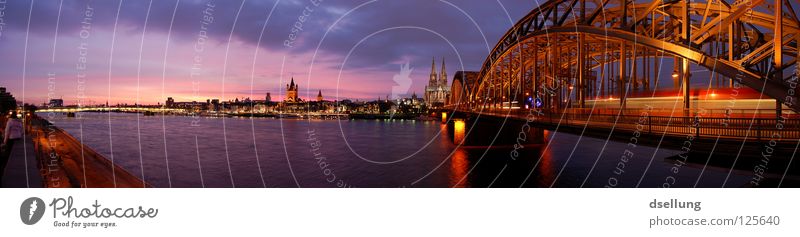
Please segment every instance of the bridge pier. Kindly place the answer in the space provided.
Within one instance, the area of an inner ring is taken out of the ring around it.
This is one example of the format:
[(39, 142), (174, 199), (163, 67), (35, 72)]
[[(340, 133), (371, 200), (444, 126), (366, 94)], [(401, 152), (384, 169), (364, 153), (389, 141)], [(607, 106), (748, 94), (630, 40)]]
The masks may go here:
[(451, 117), (446, 124), (448, 136), (451, 142), (465, 146), (510, 146), (536, 144), (542, 144), (545, 140), (544, 129), (536, 127), (534, 123), (525, 120), (513, 119), (507, 119), (502, 117), (459, 113), (461, 112), (450, 112), (447, 116)]

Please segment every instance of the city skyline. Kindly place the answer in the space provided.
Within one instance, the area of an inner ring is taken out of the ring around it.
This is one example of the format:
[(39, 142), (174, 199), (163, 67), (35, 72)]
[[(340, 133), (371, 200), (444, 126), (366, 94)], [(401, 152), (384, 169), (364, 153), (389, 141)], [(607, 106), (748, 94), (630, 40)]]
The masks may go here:
[[(4, 26), (0, 32), (0, 50), (7, 52), (0, 56), (5, 63), (0, 64), (0, 83), (25, 103), (40, 104), (54, 98), (64, 99), (64, 104), (100, 104), (104, 103), (151, 104), (162, 103), (168, 97), (188, 101), (215, 98), (222, 100), (247, 97), (261, 98), (263, 94), (284, 95), (283, 89), (292, 77), (303, 86), (299, 93), (300, 97), (313, 98), (320, 89), (330, 99), (370, 100), (390, 94), (398, 84), (393, 78), (403, 64), (409, 64), (411, 84), (407, 92), (397, 96), (410, 97), (412, 93), (422, 94), (428, 81), (427, 68), (432, 57), (448, 59), (449, 76), (460, 70), (479, 70), (482, 62), (497, 38), (535, 3), (518, 0), (504, 0), (489, 6), (474, 2), (457, 3), (424, 1), (398, 2), (370, 1), (360, 2), (272, 1), (214, 2), (142, 2), (120, 1), (109, 2), (69, 1), (64, 2), (18, 1), (6, 3)], [(422, 12), (429, 16), (423, 19), (412, 16)], [(386, 8), (410, 10), (385, 12)], [(298, 17), (305, 17), (302, 23)]]

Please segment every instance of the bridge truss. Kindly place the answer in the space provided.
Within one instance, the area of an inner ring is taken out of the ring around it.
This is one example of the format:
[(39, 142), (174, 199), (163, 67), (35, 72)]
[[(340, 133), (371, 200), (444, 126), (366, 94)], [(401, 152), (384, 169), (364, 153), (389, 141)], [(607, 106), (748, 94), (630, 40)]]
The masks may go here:
[[(709, 80), (724, 87), (744, 85), (762, 93), (764, 97), (775, 99), (778, 114), (783, 105), (795, 111), (800, 111), (797, 99), (798, 43), (800, 39), (800, 23), (790, 0), (691, 0), (550, 0), (532, 11), (510, 28), (490, 53), (472, 85), (462, 87), (462, 83), (454, 83), (453, 91), (460, 91), (451, 100), (452, 105), (469, 109), (510, 107), (538, 97), (545, 108), (586, 107), (586, 99), (605, 98), (619, 100), (620, 108), (626, 108), (626, 100), (632, 92), (656, 90), (660, 80), (671, 80), (677, 95), (682, 95), (683, 109), (690, 109), (690, 65), (697, 65), (708, 70), (712, 76)], [(666, 62), (674, 62), (672, 68), (663, 69)], [(666, 69), (669, 76), (661, 76)]]

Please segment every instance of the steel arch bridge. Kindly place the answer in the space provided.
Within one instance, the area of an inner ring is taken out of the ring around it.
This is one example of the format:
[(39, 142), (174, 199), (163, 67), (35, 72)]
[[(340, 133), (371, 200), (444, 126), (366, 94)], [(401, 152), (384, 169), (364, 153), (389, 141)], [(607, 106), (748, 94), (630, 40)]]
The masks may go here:
[[(544, 107), (554, 109), (584, 107), (587, 99), (606, 98), (619, 101), (619, 107), (625, 110), (629, 94), (636, 91), (651, 91), (658, 87), (659, 74), (669, 70), (674, 87), (682, 97), (684, 109), (690, 110), (690, 64), (709, 70), (712, 79), (726, 87), (747, 86), (776, 101), (775, 109), (780, 113), (782, 106), (800, 112), (797, 101), (796, 78), (800, 24), (790, 0), (715, 0), (701, 1), (679, 0), (550, 0), (529, 13), (508, 30), (489, 54), (473, 82), (455, 79), (452, 91), (458, 91), (450, 99), (450, 106), (463, 111), (490, 108), (500, 109), (521, 106), (527, 100), (538, 98)], [(674, 62), (672, 70), (661, 68), (668, 61)]]

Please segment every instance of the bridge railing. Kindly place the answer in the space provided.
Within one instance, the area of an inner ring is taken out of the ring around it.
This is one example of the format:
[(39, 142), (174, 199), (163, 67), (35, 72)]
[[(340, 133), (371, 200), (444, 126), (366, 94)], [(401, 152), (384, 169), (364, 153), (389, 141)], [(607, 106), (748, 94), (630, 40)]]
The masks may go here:
[[(626, 109), (610, 108), (570, 108), (557, 110), (547, 109), (540, 109), (543, 111), (561, 113), (584, 114), (604, 115), (629, 114), (638, 114), (644, 112), (654, 115), (671, 116), (683, 116), (688, 115), (692, 116), (713, 117), (732, 117), (751, 118), (755, 117), (776, 118), (776, 109), (708, 109), (654, 108), (647, 109), (641, 108), (630, 108)], [(501, 113), (510, 111), (508, 107), (493, 107), (487, 106), (484, 108), (476, 108), (471, 110), (478, 112), (482, 112)], [(800, 118), (800, 114), (794, 111), (787, 109), (781, 112), (783, 117), (790, 118)], [(445, 107), (451, 109), (465, 110), (464, 106), (458, 107), (455, 106)], [(528, 110), (519, 108), (521, 109), (511, 109), (511, 111), (519, 110), (524, 111)]]
[[(772, 140), (783, 141), (793, 139), (800, 139), (800, 119), (788, 117), (780, 118), (775, 117), (774, 110), (771, 118), (758, 116), (751, 113), (750, 117), (742, 116), (728, 116), (714, 117), (697, 114), (686, 116), (679, 112), (680, 116), (667, 116), (655, 114), (651, 111), (639, 110), (635, 113), (631, 110), (624, 113), (583, 113), (579, 109), (577, 113), (570, 110), (540, 110), (536, 117), (535, 123), (553, 127), (557, 126), (580, 127), (586, 127), (592, 129), (610, 129), (651, 134), (662, 134), (681, 135), (697, 137), (717, 137), (731, 139), (766, 140)], [(480, 111), (471, 111), (485, 115), (526, 119), (533, 112), (523, 109), (487, 109)]]

